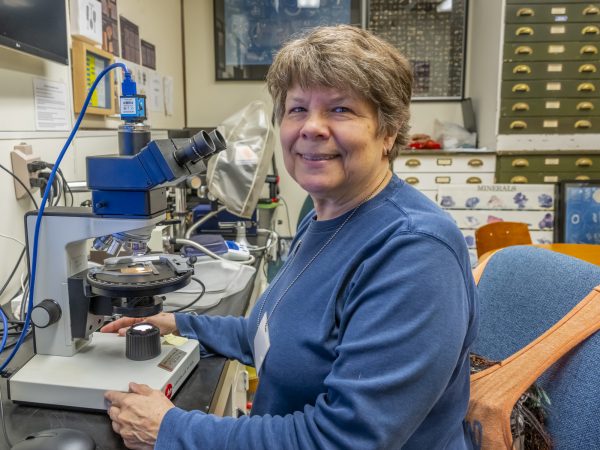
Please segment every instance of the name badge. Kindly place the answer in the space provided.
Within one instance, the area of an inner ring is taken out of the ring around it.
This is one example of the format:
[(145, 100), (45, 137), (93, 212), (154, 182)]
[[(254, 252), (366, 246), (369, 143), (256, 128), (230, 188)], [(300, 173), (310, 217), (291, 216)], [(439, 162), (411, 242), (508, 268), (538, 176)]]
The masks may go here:
[(263, 363), (270, 346), (270, 342), (269, 337), (268, 330), (267, 313), (265, 312), (259, 324), (254, 340), (254, 358), (255, 366), (257, 374), (259, 374)]

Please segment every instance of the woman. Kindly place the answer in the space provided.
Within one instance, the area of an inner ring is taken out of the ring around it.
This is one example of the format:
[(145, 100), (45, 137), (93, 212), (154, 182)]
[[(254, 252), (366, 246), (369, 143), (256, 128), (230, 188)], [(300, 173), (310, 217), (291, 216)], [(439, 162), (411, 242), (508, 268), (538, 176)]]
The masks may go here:
[[(284, 46), (275, 59), (266, 80), (274, 102), (286, 169), (314, 200), (315, 210), (302, 221), (292, 246), (291, 256), (258, 302), (249, 318), (217, 317), (163, 314), (150, 318), (164, 333), (175, 332), (198, 339), (206, 349), (257, 367), (260, 379), (251, 417), (225, 418), (177, 409), (160, 392), (132, 383), (132, 394), (107, 392), (113, 426), (131, 448), (155, 447), (161, 449), (197, 448), (336, 449), (461, 449), (471, 447), (462, 426), (469, 398), (469, 367), (468, 350), (476, 331), (475, 291), (463, 237), (446, 214), (423, 195), (391, 174), (390, 163), (407, 141), (412, 76), (409, 64), (393, 47), (368, 32), (348, 26), (318, 28)], [(122, 332), (135, 319), (121, 319), (104, 327), (103, 332)]]

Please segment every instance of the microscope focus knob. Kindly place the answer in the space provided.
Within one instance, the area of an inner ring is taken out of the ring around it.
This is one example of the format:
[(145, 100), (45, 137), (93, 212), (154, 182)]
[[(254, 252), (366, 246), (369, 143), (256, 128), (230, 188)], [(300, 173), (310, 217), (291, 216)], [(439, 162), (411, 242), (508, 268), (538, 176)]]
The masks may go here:
[(151, 324), (142, 322), (134, 325), (127, 330), (126, 335), (126, 357), (131, 360), (140, 361), (148, 360), (157, 357), (161, 352), (160, 332), (158, 328)]
[(60, 319), (62, 313), (61, 308), (54, 300), (49, 299), (45, 299), (32, 309), (31, 320), (36, 327), (40, 328), (44, 328), (56, 322)]

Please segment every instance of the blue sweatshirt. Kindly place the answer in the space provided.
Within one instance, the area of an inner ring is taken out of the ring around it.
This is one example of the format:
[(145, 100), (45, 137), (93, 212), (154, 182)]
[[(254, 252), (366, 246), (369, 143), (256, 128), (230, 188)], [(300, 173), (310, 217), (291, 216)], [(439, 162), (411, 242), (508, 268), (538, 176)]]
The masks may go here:
[(470, 449), (463, 427), (469, 396), (469, 348), (477, 331), (476, 292), (470, 269), (468, 253), (462, 235), (445, 212), (412, 187), (394, 176), (384, 190), (360, 207), (328, 245), (294, 282), (300, 272), (352, 212), (331, 220), (316, 221), (312, 213), (303, 220), (292, 245), (292, 255), (255, 306), (249, 318), (176, 315), (176, 321), (181, 334), (198, 339), (205, 349), (253, 366), (255, 337), (261, 308), (268, 316), (270, 347), (263, 364), (250, 418), (220, 417), (173, 408), (165, 415), (159, 431), (156, 449), (419, 449)]

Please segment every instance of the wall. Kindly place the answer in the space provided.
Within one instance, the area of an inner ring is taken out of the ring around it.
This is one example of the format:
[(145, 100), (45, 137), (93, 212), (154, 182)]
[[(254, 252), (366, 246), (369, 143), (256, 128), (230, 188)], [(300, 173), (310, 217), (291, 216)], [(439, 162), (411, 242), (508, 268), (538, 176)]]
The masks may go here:
[[(187, 108), (188, 126), (195, 127), (214, 126), (227, 117), (253, 100), (262, 100), (271, 104), (264, 82), (247, 81), (243, 82), (227, 81), (215, 82), (213, 19), (213, 2), (208, 0), (184, 0), (184, 14)], [(413, 104), (411, 108), (412, 117), (411, 124), (413, 133), (433, 133), (434, 119), (462, 124), (462, 114), (460, 104), (456, 102), (422, 102)], [(290, 229), (295, 230), (296, 220), (306, 195), (285, 172), (279, 146), (277, 142), (276, 151), (277, 162), (281, 177), (281, 194), (286, 200), (290, 210)], [(287, 235), (288, 229), (286, 214), (281, 212), (277, 216), (285, 222), (279, 232)]]
[[(49, 162), (54, 162), (67, 137), (69, 132), (44, 132), (35, 130), (33, 79), (39, 77), (61, 82), (67, 86), (68, 100), (72, 125), (75, 119), (72, 115), (71, 71), (70, 67), (0, 47), (0, 163), (10, 169), (10, 152), (14, 145), (25, 142), (33, 146), (34, 153)], [(119, 14), (136, 23), (140, 29), (140, 37), (156, 46), (157, 71), (163, 75), (171, 75), (174, 80), (174, 111), (170, 117), (150, 110), (149, 121), (153, 127), (153, 138), (165, 138), (167, 133), (161, 129), (185, 127), (183, 77), (183, 59), (180, 0), (118, 0)], [(68, 180), (85, 180), (85, 159), (88, 155), (113, 153), (117, 151), (117, 138), (115, 129), (121, 121), (116, 118), (96, 118), (88, 116), (60, 166)], [(16, 200), (14, 196), (13, 179), (0, 169), (0, 203), (3, 217), (0, 221), (0, 234), (24, 241), (23, 214), (34, 207), (30, 199)], [(0, 288), (3, 285), (21, 250), (20, 245), (0, 235)], [(8, 300), (8, 296), (17, 291), (18, 276), (0, 299), (2, 303)], [(18, 275), (26, 268), (22, 263)], [(40, 194), (34, 194), (38, 202)]]

